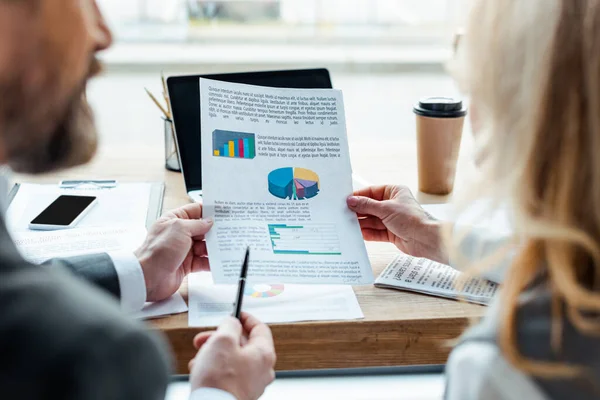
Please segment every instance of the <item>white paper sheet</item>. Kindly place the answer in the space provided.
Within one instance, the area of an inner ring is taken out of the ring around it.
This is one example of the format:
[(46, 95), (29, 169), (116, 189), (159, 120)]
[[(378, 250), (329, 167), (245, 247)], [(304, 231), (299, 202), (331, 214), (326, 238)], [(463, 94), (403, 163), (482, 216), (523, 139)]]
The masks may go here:
[[(360, 319), (364, 317), (357, 299), (351, 286), (343, 285), (296, 285), (292, 284), (276, 285), (253, 284), (248, 282), (246, 288), (242, 309), (254, 315), (264, 322), (269, 323), (328, 320), (345, 320)], [(189, 325), (196, 327), (209, 327), (218, 326), (221, 321), (232, 313), (238, 285), (214, 285), (209, 272), (201, 272), (189, 275)]]
[(352, 192), (352, 173), (347, 140), (342, 92), (331, 89), (302, 90), (270, 88), (235, 84), (201, 79), (202, 155), (204, 215), (214, 219), (215, 225), (206, 238), (214, 278), (216, 283), (235, 283), (239, 274), (242, 256), (247, 245), (251, 247), (250, 279), (265, 282), (337, 284), (369, 284), (373, 282), (373, 275), (356, 215), (347, 208), (346, 199)]
[(152, 183), (121, 183), (115, 188), (100, 189), (92, 185), (87, 189), (61, 189), (56, 185), (22, 184), (7, 211), (7, 226), (11, 232), (28, 231), (29, 222), (33, 219), (59, 196), (64, 194), (69, 195), (78, 195), (97, 196), (98, 202), (82, 220), (78, 223), (77, 228), (126, 226), (131, 227), (145, 227)]
[(34, 263), (40, 263), (52, 258), (74, 256), (111, 251), (134, 251), (143, 241), (146, 235), (146, 228), (135, 228), (116, 227), (104, 228), (85, 228), (51, 231), (25, 231), (15, 232), (11, 234), (18, 248), (26, 259)]
[(403, 254), (400, 254), (392, 261), (375, 281), (375, 286), (380, 287), (412, 291), (446, 298), (459, 299), (479, 304), (488, 304), (498, 289), (498, 285), (480, 278), (468, 278), (465, 282), (461, 280), (462, 274), (451, 267), (425, 258), (418, 258)]
[(176, 293), (169, 298), (162, 301), (153, 303), (147, 302), (141, 311), (133, 314), (133, 317), (139, 319), (152, 319), (186, 312), (188, 308), (183, 298), (179, 293)]

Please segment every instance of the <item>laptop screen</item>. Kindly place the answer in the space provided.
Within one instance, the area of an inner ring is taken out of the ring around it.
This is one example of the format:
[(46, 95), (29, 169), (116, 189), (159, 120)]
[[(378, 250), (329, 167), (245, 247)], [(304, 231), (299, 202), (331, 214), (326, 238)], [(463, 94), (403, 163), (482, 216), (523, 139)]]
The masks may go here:
[(222, 74), (213, 74), (169, 77), (167, 82), (181, 165), (187, 191), (202, 190), (201, 147), (201, 135), (200, 128), (201, 124), (200, 109), (199, 78), (204, 78), (222, 81), (272, 87), (311, 89), (325, 89), (332, 88), (330, 75), (327, 69), (307, 69), (301, 70), (270, 71)]

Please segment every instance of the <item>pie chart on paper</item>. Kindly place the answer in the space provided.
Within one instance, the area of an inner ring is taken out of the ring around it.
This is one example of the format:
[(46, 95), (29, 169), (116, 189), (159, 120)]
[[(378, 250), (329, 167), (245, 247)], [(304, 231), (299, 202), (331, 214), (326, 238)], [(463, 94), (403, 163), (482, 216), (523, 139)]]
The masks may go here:
[(274, 284), (270, 285), (266, 284), (256, 284), (258, 285), (248, 286), (245, 288), (244, 295), (249, 296), (255, 298), (268, 298), (277, 296), (284, 292), (284, 284)]
[(289, 200), (305, 200), (317, 196), (320, 190), (320, 183), (318, 174), (311, 170), (303, 168), (290, 167), (286, 167), (271, 171), (268, 176), (268, 188), (270, 193), (277, 198)]

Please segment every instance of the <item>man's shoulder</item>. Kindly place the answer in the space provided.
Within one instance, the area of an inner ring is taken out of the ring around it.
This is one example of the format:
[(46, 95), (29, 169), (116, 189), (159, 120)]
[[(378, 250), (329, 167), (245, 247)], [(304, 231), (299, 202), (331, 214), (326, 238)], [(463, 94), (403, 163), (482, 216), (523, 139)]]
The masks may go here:
[(154, 335), (146, 331), (140, 323), (123, 315), (116, 300), (84, 281), (64, 273), (49, 271), (24, 263), (21, 268), (0, 271), (0, 351), (3, 355), (0, 365), (0, 376), (16, 378), (27, 375), (31, 377), (46, 374), (51, 368), (70, 369), (64, 372), (76, 374), (81, 364), (104, 356), (113, 357), (116, 363), (123, 364), (119, 358), (144, 353), (158, 364), (155, 368), (166, 374), (167, 358), (164, 343)]

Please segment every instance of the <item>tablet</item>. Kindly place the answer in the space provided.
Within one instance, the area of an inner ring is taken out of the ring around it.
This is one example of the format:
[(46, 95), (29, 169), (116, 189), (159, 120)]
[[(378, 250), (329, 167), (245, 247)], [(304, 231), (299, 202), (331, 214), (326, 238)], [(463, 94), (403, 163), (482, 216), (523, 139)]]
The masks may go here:
[(327, 69), (305, 69), (301, 70), (266, 71), (237, 73), (178, 76), (168, 77), (167, 84), (172, 110), (176, 141), (180, 158), (181, 169), (184, 177), (187, 192), (201, 192), (202, 188), (201, 149), (201, 135), (200, 128), (201, 124), (200, 107), (199, 78), (204, 78), (222, 81), (272, 87), (315, 89), (327, 89), (332, 88), (331, 78)]

